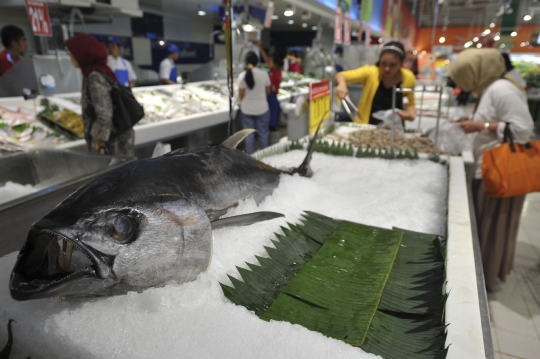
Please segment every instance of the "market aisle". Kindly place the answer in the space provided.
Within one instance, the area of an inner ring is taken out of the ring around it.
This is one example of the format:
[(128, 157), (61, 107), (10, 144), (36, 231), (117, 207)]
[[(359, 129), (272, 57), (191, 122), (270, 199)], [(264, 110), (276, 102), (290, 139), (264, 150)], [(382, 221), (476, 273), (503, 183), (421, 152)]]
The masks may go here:
[(540, 354), (540, 242), (540, 193), (534, 193), (527, 196), (522, 215), (513, 271), (507, 278), (507, 283), (501, 283), (488, 295), (495, 352), (495, 358), (522, 358), (531, 359), (538, 358)]

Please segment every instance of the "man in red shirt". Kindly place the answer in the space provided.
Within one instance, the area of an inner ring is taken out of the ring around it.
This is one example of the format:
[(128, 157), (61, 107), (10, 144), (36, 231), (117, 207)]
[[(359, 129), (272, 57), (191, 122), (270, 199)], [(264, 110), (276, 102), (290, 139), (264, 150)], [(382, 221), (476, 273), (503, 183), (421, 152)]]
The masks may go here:
[(4, 47), (4, 51), (0, 52), (0, 77), (20, 60), (19, 56), (26, 52), (27, 46), (26, 39), (23, 31), (17, 27), (12, 25), (8, 25), (3, 27), (0, 33), (1, 40)]

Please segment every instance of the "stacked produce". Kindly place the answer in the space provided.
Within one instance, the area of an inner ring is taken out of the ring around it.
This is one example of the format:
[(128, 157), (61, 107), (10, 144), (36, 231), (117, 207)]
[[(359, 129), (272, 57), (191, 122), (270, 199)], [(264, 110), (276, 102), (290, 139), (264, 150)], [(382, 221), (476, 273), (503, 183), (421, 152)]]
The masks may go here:
[(56, 105), (46, 106), (46, 109), (38, 114), (39, 119), (46, 125), (61, 132), (67, 136), (76, 139), (84, 138), (84, 125), (82, 120), (82, 116), (70, 110), (62, 110)]
[(29, 148), (44, 147), (51, 147), (66, 142), (67, 138), (63, 136), (57, 131), (48, 128), (37, 122), (35, 117), (30, 113), (21, 109), (14, 111), (8, 109), (0, 106), (0, 149), (11, 152), (24, 150)]
[[(340, 127), (335, 131), (324, 138), (330, 140), (340, 141), (360, 147), (367, 147), (377, 149), (389, 149), (391, 146), (391, 131), (386, 129), (375, 129), (371, 130), (347, 128), (347, 131)], [(400, 133), (394, 133), (394, 147), (395, 151), (405, 151), (423, 153), (432, 153), (434, 148), (431, 140), (426, 137), (421, 137), (416, 134)]]
[(219, 107), (216, 101), (205, 99), (188, 89), (179, 88), (175, 89), (158, 91), (142, 91), (134, 93), (135, 98), (144, 106), (145, 112), (145, 116), (138, 124), (143, 124), (157, 122), (165, 119), (169, 119), (187, 116), (203, 112), (213, 112)]

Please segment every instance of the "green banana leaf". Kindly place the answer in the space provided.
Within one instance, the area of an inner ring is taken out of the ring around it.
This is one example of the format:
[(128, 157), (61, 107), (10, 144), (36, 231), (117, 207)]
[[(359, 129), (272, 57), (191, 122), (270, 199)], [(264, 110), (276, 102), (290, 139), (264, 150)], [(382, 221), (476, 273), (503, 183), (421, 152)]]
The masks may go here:
[(266, 248), (269, 258), (256, 257), (260, 265), (248, 264), (249, 270), (238, 268), (242, 281), (229, 275), (234, 288), (221, 284), (225, 296), (235, 303), (253, 311), (263, 320), (287, 321), (317, 331), (388, 359), (399, 358), (442, 358), (446, 356), (445, 341), (443, 282), (445, 277), (444, 261), (438, 236), (396, 229), (388, 230), (345, 221), (339, 221), (307, 211), (302, 224), (282, 228), (283, 235), (276, 235), (275, 248)]

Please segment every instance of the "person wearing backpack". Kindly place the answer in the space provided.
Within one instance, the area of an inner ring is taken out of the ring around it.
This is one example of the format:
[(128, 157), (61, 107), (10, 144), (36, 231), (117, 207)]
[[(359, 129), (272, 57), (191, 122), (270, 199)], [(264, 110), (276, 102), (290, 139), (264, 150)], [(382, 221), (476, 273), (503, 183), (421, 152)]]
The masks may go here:
[(134, 132), (132, 127), (125, 129), (120, 133), (115, 133), (113, 118), (114, 109), (112, 92), (120, 87), (115, 75), (107, 64), (107, 51), (104, 45), (90, 35), (83, 34), (75, 36), (64, 43), (69, 52), (72, 63), (76, 68), (80, 68), (83, 76), (83, 81), (81, 95), (82, 116), (85, 130), (85, 137), (90, 153), (113, 155), (117, 156), (134, 157)]

